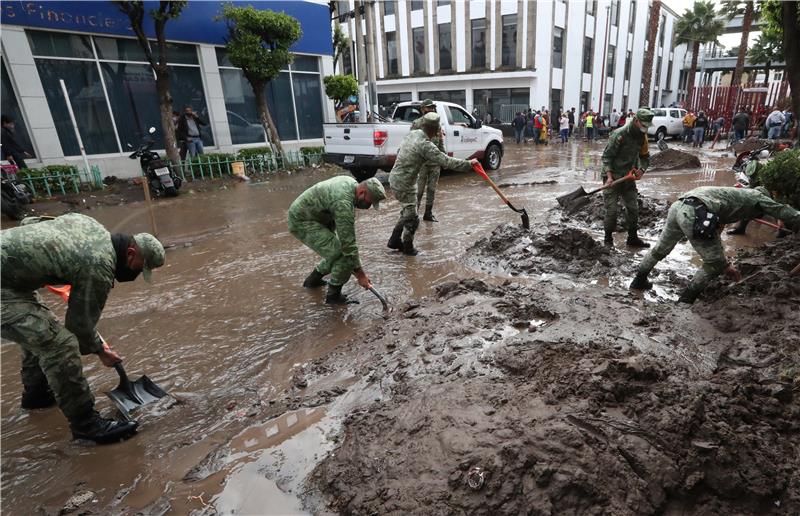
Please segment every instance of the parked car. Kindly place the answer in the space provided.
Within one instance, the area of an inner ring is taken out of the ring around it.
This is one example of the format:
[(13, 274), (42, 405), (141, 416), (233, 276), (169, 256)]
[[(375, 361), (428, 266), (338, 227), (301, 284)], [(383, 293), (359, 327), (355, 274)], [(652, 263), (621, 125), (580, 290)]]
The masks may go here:
[[(324, 160), (347, 169), (359, 180), (371, 177), (379, 170), (390, 171), (395, 161), (401, 142), (410, 130), (410, 124), (422, 115), (420, 101), (398, 103), (389, 122), (369, 123), (334, 123), (324, 124), (325, 151)], [(459, 105), (447, 102), (437, 102), (437, 112), (440, 116), (445, 138), (444, 146), (449, 156), (465, 159), (478, 158), (487, 170), (495, 170), (500, 167), (503, 155), (503, 136), (500, 130), (484, 126)]]
[(648, 135), (654, 137), (656, 141), (669, 136), (676, 137), (680, 137), (683, 133), (683, 124), (682, 119), (687, 113), (686, 109), (678, 108), (651, 108), (650, 109), (654, 114), (652, 126), (648, 130)]

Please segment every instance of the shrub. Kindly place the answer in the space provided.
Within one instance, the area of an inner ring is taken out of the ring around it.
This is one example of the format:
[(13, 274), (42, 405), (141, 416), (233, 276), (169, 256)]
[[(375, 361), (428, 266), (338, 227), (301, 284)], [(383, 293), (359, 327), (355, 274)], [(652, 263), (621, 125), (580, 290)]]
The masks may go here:
[(303, 147), (299, 150), (303, 155), (314, 154), (320, 154), (324, 152), (324, 147), (320, 146), (315, 146), (317, 147)]
[(302, 147), (300, 150), (304, 166), (317, 165), (323, 163), (322, 156), (324, 152), (324, 147), (318, 146), (314, 147)]
[(23, 169), (18, 173), (24, 178), (26, 174), (32, 178), (47, 176), (70, 175), (78, 171), (77, 167), (70, 165), (49, 165), (33, 169)]
[(225, 153), (207, 153), (192, 158), (187, 156), (184, 168), (184, 173), (189, 175), (189, 165), (194, 172), (195, 177), (202, 173), (225, 174), (232, 174), (231, 163), (236, 160), (235, 154)]
[(323, 78), (326, 96), (337, 102), (341, 102), (350, 97), (358, 94), (358, 84), (355, 78), (351, 75), (330, 75)]
[(786, 150), (778, 153), (758, 171), (760, 181), (769, 191), (777, 193), (777, 201), (790, 204), (796, 209), (800, 209), (800, 150)]
[(240, 159), (248, 159), (256, 157), (272, 155), (272, 151), (270, 147), (264, 146), (262, 147), (245, 148), (237, 150), (237, 157)]

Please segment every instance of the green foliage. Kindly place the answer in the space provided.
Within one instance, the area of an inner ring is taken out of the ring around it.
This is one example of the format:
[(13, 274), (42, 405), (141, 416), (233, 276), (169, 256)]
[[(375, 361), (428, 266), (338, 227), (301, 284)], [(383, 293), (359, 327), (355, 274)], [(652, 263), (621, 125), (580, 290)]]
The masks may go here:
[(726, 24), (721, 20), (717, 19), (717, 14), (711, 2), (698, 1), (694, 3), (692, 10), (688, 8), (677, 22), (675, 27), (676, 35), (676, 44), (686, 44), (690, 46), (699, 42), (700, 44), (716, 42), (718, 37), (723, 33)]
[(337, 64), (339, 57), (351, 46), (351, 39), (345, 34), (340, 25), (337, 24), (333, 33), (333, 48), (334, 52), (333, 61), (333, 69), (335, 74)]
[(357, 95), (358, 91), (358, 84), (355, 78), (351, 75), (333, 75), (324, 77), (323, 82), (324, 82), (326, 95), (331, 99), (337, 102), (341, 102), (353, 95)]
[(753, 14), (753, 21), (757, 20), (760, 14), (763, 0), (723, 0), (720, 10), (720, 14), (723, 14), (729, 20), (737, 16), (743, 16), (745, 13), (749, 4), (752, 4)]
[(303, 147), (299, 150), (303, 155), (307, 155), (320, 154), (324, 152), (324, 147), (322, 146), (316, 146), (314, 147)]
[(48, 165), (33, 169), (24, 169), (19, 172), (19, 176), (22, 178), (30, 177), (31, 178), (38, 178), (44, 176), (68, 176), (77, 173), (78, 169), (74, 166), (70, 165)]
[(753, 46), (748, 50), (747, 55), (748, 62), (752, 64), (759, 64), (771, 62), (779, 62), (784, 60), (783, 46), (781, 36), (773, 32), (763, 32), (758, 37)]
[(786, 150), (778, 153), (758, 171), (759, 180), (769, 191), (777, 193), (776, 200), (792, 205), (796, 209), (800, 209), (800, 150)]
[(292, 55), (289, 49), (301, 36), (302, 32), (298, 20), (284, 13), (267, 10), (259, 10), (252, 7), (238, 7), (228, 4), (223, 7), (222, 17), (228, 22), (228, 36), (226, 47), (229, 59), (234, 66), (241, 68), (248, 81), (255, 86), (262, 86), (275, 77), (292, 61)]
[(200, 170), (209, 171), (215, 174), (217, 173), (232, 174), (231, 163), (236, 160), (236, 155), (229, 153), (208, 153), (192, 157), (187, 157), (185, 161), (185, 167), (190, 167), (195, 170), (195, 175), (199, 174)]
[(262, 156), (268, 156), (272, 154), (272, 150), (268, 147), (265, 146), (261, 147), (256, 147), (239, 149), (237, 152), (237, 158), (242, 159), (249, 159)]

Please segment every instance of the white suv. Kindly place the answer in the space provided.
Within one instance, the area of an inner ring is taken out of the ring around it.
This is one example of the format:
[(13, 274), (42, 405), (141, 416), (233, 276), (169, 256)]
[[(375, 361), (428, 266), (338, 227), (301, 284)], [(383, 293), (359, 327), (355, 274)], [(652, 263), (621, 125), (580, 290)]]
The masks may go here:
[(683, 124), (682, 119), (687, 113), (686, 109), (678, 108), (649, 108), (654, 114), (652, 121), (652, 125), (648, 130), (648, 135), (653, 137), (657, 140), (668, 136), (679, 137), (683, 134)]

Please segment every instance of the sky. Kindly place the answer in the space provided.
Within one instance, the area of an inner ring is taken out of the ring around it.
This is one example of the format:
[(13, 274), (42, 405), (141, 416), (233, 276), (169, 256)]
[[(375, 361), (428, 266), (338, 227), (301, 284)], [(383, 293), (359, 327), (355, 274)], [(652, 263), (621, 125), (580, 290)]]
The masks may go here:
[[(662, 4), (666, 5), (679, 16), (683, 14), (686, 10), (691, 8), (695, 2), (695, 0), (663, 0)], [(719, 42), (724, 46), (729, 49), (733, 47), (739, 46), (741, 39), (741, 34), (724, 34), (719, 38)], [(751, 46), (759, 34), (751, 32), (748, 39)], [(720, 9), (721, 3), (719, 0), (712, 0), (717, 10)]]

